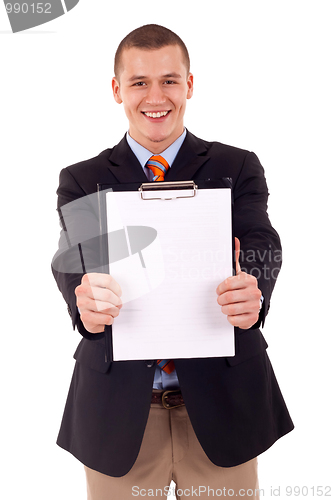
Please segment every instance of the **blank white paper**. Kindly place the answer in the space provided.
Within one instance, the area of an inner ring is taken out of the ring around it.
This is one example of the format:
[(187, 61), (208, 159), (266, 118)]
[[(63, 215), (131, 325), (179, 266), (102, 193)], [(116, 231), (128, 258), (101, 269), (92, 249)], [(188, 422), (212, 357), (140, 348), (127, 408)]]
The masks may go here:
[[(230, 325), (217, 302), (216, 288), (223, 280), (232, 275), (231, 189), (199, 189), (194, 197), (165, 200), (142, 200), (139, 192), (110, 192), (106, 193), (108, 231), (123, 229), (129, 234), (129, 227), (154, 228), (157, 232), (155, 239), (133, 254), (131, 241), (127, 238), (128, 256), (110, 264), (110, 273), (121, 286), (123, 306), (112, 327), (114, 360), (163, 359), (234, 356), (234, 328)], [(171, 197), (181, 194), (176, 189), (164, 193)]]

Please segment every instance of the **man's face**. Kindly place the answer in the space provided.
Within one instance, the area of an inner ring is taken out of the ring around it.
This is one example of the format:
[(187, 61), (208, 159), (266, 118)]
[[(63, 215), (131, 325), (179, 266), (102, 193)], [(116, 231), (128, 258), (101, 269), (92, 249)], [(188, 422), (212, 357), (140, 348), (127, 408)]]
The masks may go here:
[(119, 81), (113, 77), (112, 84), (114, 97), (117, 103), (123, 103), (125, 112), (129, 122), (129, 132), (131, 137), (143, 146), (155, 154), (159, 154), (174, 142), (182, 133), (184, 129), (183, 122), (187, 99), (191, 98), (193, 93), (193, 75), (187, 73), (180, 47), (176, 45), (171, 45), (155, 50), (144, 50), (136, 48), (131, 48), (123, 51), (121, 59), (121, 68), (118, 76)]

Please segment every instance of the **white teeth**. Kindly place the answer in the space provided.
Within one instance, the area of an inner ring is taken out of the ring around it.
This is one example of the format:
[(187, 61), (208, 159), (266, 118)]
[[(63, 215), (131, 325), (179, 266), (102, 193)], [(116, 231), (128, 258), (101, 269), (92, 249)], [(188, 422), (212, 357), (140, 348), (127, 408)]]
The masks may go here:
[(168, 113), (168, 111), (164, 111), (166, 112), (159, 112), (155, 113), (149, 112), (145, 112), (144, 114), (149, 117), (154, 118), (159, 118), (167, 115)]

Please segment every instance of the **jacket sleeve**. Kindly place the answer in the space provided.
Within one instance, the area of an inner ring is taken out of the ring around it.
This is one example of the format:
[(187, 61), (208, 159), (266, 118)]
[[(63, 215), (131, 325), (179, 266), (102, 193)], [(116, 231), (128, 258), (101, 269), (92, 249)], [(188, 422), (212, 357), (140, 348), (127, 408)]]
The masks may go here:
[(82, 336), (90, 340), (97, 340), (103, 337), (105, 333), (93, 334), (84, 329), (76, 303), (75, 289), (81, 282), (82, 276), (87, 272), (101, 272), (100, 264), (100, 243), (98, 213), (98, 204), (97, 193), (87, 195), (79, 185), (69, 170), (65, 168), (60, 173), (60, 180), (57, 192), (58, 198), (57, 208), (61, 227), (58, 250), (52, 259), (52, 272), (65, 301), (72, 320), (73, 329), (77, 328)]
[(239, 174), (234, 183), (234, 209), (233, 213), (234, 235), (240, 239), (240, 264), (242, 271), (255, 276), (258, 280), (258, 286), (262, 293), (264, 300), (258, 322), (251, 328), (257, 328), (263, 325), (270, 306), (271, 295), (282, 264), (282, 250), (279, 236), (271, 224), (267, 212), (267, 203), (269, 195), (263, 168), (254, 152), (249, 152), (246, 156)]

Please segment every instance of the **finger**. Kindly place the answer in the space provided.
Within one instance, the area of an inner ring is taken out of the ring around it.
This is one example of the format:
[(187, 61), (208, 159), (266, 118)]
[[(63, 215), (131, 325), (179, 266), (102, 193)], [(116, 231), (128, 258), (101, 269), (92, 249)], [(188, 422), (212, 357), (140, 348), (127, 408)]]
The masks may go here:
[(92, 301), (91, 307), (90, 310), (96, 312), (101, 312), (115, 317), (119, 316), (120, 308), (114, 305), (109, 305), (111, 304), (107, 302), (97, 301)]
[(230, 316), (232, 315), (227, 316), (227, 319), (229, 323), (233, 326), (238, 327), (242, 329), (247, 329), (254, 325), (258, 320), (260, 314), (256, 313), (247, 313), (245, 314), (238, 315)]
[(237, 275), (241, 272), (240, 263), (239, 265), (240, 247), (240, 241), (236, 236), (235, 239), (235, 255), (236, 271), (236, 275)]
[(240, 302), (246, 301), (248, 298), (247, 289), (238, 289), (240, 290), (235, 290), (227, 291), (222, 294), (218, 296), (217, 300), (218, 304), (222, 306), (225, 305)]
[(221, 310), (225, 315), (230, 316), (234, 316), (246, 314), (258, 314), (259, 308), (259, 301), (257, 300), (253, 300), (251, 301), (247, 301), (222, 305)]
[(88, 284), (92, 287), (97, 287), (106, 288), (110, 290), (114, 293), (119, 297), (123, 294), (120, 286), (118, 283), (111, 275), (102, 273), (89, 273), (84, 275), (82, 279), (82, 283)]
[(85, 310), (80, 313), (81, 320), (88, 331), (104, 328), (105, 325), (113, 325), (114, 317), (108, 314), (103, 313), (99, 312), (95, 312), (90, 310)]
[(241, 302), (254, 301), (255, 304), (260, 304), (261, 291), (256, 287), (248, 287), (246, 288), (238, 289), (224, 292), (224, 293), (218, 296), (217, 300), (218, 304), (222, 306), (234, 303)]
[(104, 288), (97, 286), (90, 286), (89, 280), (89, 278), (82, 279), (82, 284), (78, 286), (75, 290), (76, 296), (82, 300), (86, 297), (97, 301), (108, 302), (113, 305), (117, 306), (121, 308), (122, 302), (119, 296), (108, 288)]
[[(99, 312), (100, 311), (107, 311), (114, 316), (114, 317), (118, 315), (120, 310), (122, 306), (121, 301), (118, 297), (114, 295), (114, 300), (115, 302), (119, 301), (120, 303), (113, 304), (106, 300), (96, 300), (93, 293), (91, 288), (81, 285), (75, 289), (75, 291), (77, 298), (77, 306), (81, 312), (84, 310)], [(104, 289), (98, 289), (104, 291), (104, 294), (108, 294), (110, 296), (111, 292)]]
[(120, 312), (121, 305), (112, 304), (108, 301), (96, 300), (84, 294), (83, 296), (79, 296), (77, 301), (77, 305), (80, 311), (86, 310), (91, 311), (98, 312), (103, 311), (107, 311), (107, 314), (112, 314), (114, 317), (119, 315), (119, 310)]
[(121, 307), (115, 306), (113, 306), (106, 309), (99, 311), (97, 312), (101, 312), (106, 314), (111, 315), (114, 317), (115, 317), (119, 316)]
[(229, 277), (217, 286), (216, 293), (219, 295), (226, 292), (230, 290), (242, 289), (252, 285), (253, 286), (257, 286), (257, 280), (254, 276), (241, 271), (238, 275)]
[(94, 286), (95, 287), (90, 287), (89, 292), (88, 291), (89, 296), (97, 301), (105, 302), (109, 302), (109, 308), (111, 304), (115, 306), (121, 306), (122, 302), (119, 296), (117, 295), (112, 291), (107, 288), (102, 288)]

